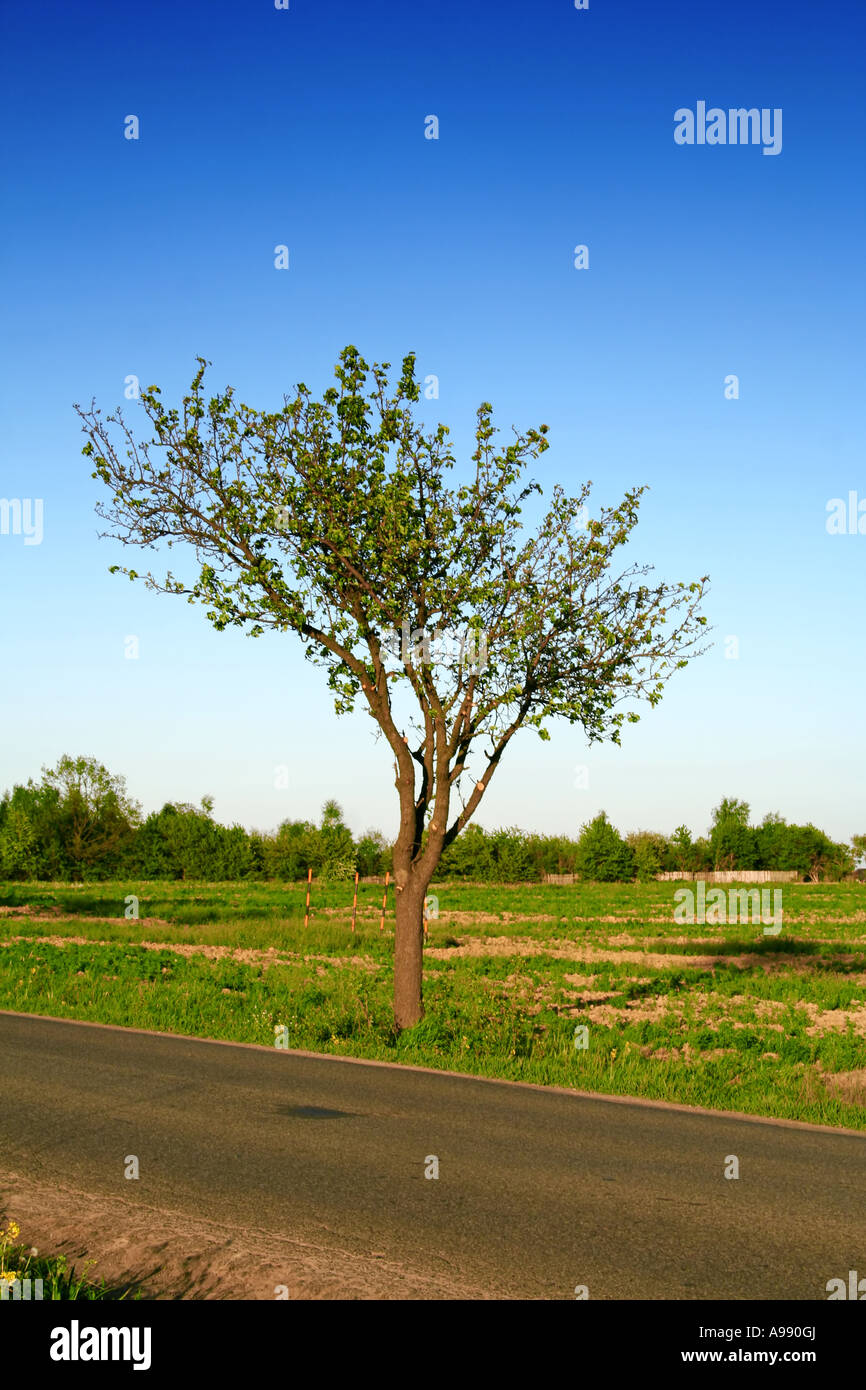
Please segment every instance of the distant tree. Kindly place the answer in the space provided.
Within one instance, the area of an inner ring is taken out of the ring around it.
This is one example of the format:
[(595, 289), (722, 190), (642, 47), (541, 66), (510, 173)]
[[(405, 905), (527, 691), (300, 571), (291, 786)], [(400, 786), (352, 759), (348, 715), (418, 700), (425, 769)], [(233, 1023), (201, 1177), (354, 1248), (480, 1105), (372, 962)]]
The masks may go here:
[(246, 878), (255, 872), (255, 863), (250, 839), (244, 827), (238, 824), (227, 826), (220, 825), (220, 850), (219, 861), (221, 868), (220, 878), (230, 881)]
[(317, 830), (313, 823), (305, 821), (287, 821), (280, 825), (275, 835), (264, 838), (265, 871), (268, 877), (289, 881), (296, 881), (305, 877), (309, 868), (315, 867)]
[(672, 871), (693, 872), (697, 869), (697, 854), (690, 830), (682, 824), (675, 829), (668, 843), (668, 853), (670, 857)]
[(259, 878), (263, 878), (267, 876), (266, 861), (266, 836), (258, 830), (252, 830), (248, 836), (250, 859), (250, 875)]
[(715, 866), (715, 860), (712, 846), (709, 839), (704, 836), (700, 836), (695, 839), (693, 846), (693, 871), (697, 873), (712, 872)]
[(131, 874), (146, 881), (180, 878), (182, 870), (174, 852), (170, 821), (177, 815), (176, 807), (167, 803), (161, 811), (149, 814), (138, 829), (128, 855), (128, 863)]
[(853, 859), (847, 846), (838, 844), (811, 824), (804, 826), (789, 824), (778, 813), (768, 813), (755, 833), (757, 848), (757, 867), (770, 870), (796, 871), (816, 882), (824, 878), (836, 879), (853, 870)]
[(593, 820), (584, 825), (577, 843), (576, 858), (576, 867), (582, 879), (600, 882), (631, 881), (635, 874), (635, 859), (634, 852), (608, 820), (605, 812), (601, 811)]
[(357, 843), (355, 849), (355, 862), (358, 873), (363, 877), (374, 877), (384, 874), (390, 867), (390, 847), (384, 835), (379, 830), (367, 829)]
[(796, 861), (792, 866), (805, 873), (811, 882), (819, 882), (823, 880), (837, 881), (853, 871), (854, 861), (850, 848), (844, 844), (833, 842), (831, 838), (810, 823), (804, 826), (791, 826), (791, 858)]
[(355, 870), (355, 848), (351, 831), (344, 825), (342, 809), (335, 800), (329, 800), (323, 806), (321, 824), (315, 839), (316, 846), (313, 867), (318, 876), (327, 881), (338, 881), (353, 878)]
[(758, 855), (755, 831), (749, 827), (750, 809), (748, 803), (732, 798), (723, 798), (722, 802), (713, 810), (713, 822), (710, 832), (709, 841), (713, 858), (713, 867), (720, 870), (741, 869), (750, 870), (757, 866)]
[(664, 836), (655, 832), (646, 831), (630, 832), (626, 837), (626, 842), (633, 851), (635, 868), (638, 878), (644, 881), (650, 880), (663, 871), (668, 851), (668, 842)]
[(483, 882), (522, 882), (537, 876), (527, 835), (515, 827), (503, 828), (490, 832), (472, 823), (453, 843), (443, 855), (439, 868), (440, 877), (454, 877)]
[(575, 860), (577, 841), (564, 835), (553, 836), (530, 834), (526, 836), (526, 846), (532, 865), (531, 877), (536, 880), (542, 880), (545, 875), (563, 875), (576, 873)]
[(76, 877), (81, 878), (90, 873), (108, 876), (132, 840), (134, 829), (141, 821), (141, 807), (127, 796), (125, 778), (112, 774), (93, 757), (64, 755), (54, 768), (43, 768), (43, 783), (57, 793), (56, 816), (64, 852)]
[(440, 877), (445, 878), (453, 877), (483, 882), (490, 880), (492, 864), (492, 851), (487, 835), (483, 828), (476, 823), (471, 823), (448, 847), (442, 855), (439, 870)]
[(36, 832), (25, 810), (16, 806), (9, 806), (0, 826), (0, 878), (27, 880), (36, 878), (38, 874), (38, 845)]
[(855, 860), (858, 863), (866, 861), (866, 833), (859, 835), (854, 835), (851, 840), (851, 845)]
[(801, 867), (791, 861), (792, 843), (792, 833), (784, 818), (774, 811), (766, 814), (755, 832), (756, 860), (755, 867), (759, 869), (774, 870), (786, 870)]
[(4, 835), (6, 862), (9, 877), (48, 880), (61, 880), (70, 876), (71, 867), (64, 851), (58, 815), (59, 793), (55, 788), (43, 785), (38, 786), (30, 779), (26, 785), (17, 785), (0, 800), (0, 835)]
[[(360, 698), (389, 745), (395, 768), (401, 821), (393, 850), (395, 889), (394, 1018), (399, 1030), (422, 1019), (423, 909), (427, 888), (442, 855), (470, 823), (515, 732), (533, 727), (546, 739), (549, 722), (559, 716), (579, 725), (589, 741), (619, 740), (622, 723), (640, 718), (615, 708), (644, 699), (655, 707), (672, 672), (696, 655), (705, 619), (698, 612), (706, 580), (650, 586), (642, 581), (649, 567), (632, 566), (617, 576), (610, 569), (637, 522), (642, 487), (584, 524), (589, 483), (573, 498), (557, 486), (534, 534), (520, 520), (523, 504), (542, 489), (521, 475), (547, 447), (547, 425), (518, 432), (506, 447), (497, 447), (490, 403), (478, 407), (472, 465), (460, 486), (448, 488), (446, 474), (455, 463), (444, 424), (429, 431), (412, 411), (421, 398), (413, 353), (405, 356), (397, 385), (389, 386), (387, 363), (369, 367), (355, 347), (347, 346), (335, 370), (336, 384), (315, 401), (305, 384), (275, 414), (235, 403), (233, 389), (205, 398), (203, 359), (180, 409), (165, 409), (155, 385), (140, 394), (150, 438), (137, 441), (119, 411), (103, 419), (99, 410), (76, 407), (88, 438), (84, 450), (109, 493), (98, 509), (121, 544), (150, 549), (162, 542), (195, 559), (191, 577), (143, 575), (149, 589), (201, 602), (216, 629), (294, 632), (307, 644), (308, 657), (326, 667), (338, 714), (349, 712)], [(135, 581), (137, 570), (112, 566)]]
[(254, 864), (249, 838), (242, 826), (225, 827), (212, 819), (213, 798), (203, 797), (200, 808), (184, 803), (167, 803), (160, 812), (149, 816), (137, 834), (134, 855), (142, 878), (171, 878), (217, 882), (245, 878), (252, 872)]
[(495, 830), (489, 837), (491, 856), (491, 868), (494, 882), (516, 883), (528, 881), (532, 877), (533, 863), (526, 836), (517, 826)]

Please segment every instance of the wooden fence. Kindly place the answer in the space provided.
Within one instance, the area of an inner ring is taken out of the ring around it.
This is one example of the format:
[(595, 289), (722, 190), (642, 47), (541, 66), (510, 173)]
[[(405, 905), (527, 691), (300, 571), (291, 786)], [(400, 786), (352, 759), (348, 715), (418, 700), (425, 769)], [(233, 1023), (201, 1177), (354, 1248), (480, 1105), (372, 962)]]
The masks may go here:
[(713, 884), (732, 883), (769, 883), (792, 882), (799, 880), (802, 876), (798, 870), (729, 870), (725, 871), (672, 871), (654, 875), (657, 881), (702, 881)]
[[(798, 871), (764, 870), (731, 870), (727, 871), (671, 871), (654, 875), (655, 881), (703, 881), (707, 883), (768, 883), (793, 882), (799, 880), (801, 876)], [(580, 881), (578, 876), (572, 874), (556, 875), (548, 874), (543, 877), (544, 884), (563, 885), (572, 885)]]

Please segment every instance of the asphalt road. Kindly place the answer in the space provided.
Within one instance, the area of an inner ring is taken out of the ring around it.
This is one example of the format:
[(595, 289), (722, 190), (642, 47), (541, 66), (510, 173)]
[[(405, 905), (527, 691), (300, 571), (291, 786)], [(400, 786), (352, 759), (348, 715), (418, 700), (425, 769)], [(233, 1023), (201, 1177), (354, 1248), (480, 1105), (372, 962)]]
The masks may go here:
[[(493, 1298), (573, 1299), (580, 1284), (592, 1299), (827, 1299), (826, 1282), (856, 1269), (866, 1276), (866, 1136), (625, 1102), (619, 1103), (556, 1091), (279, 1051), (155, 1035), (0, 1012), (0, 1185), (6, 1169), (110, 1198), (243, 1226), (361, 1257), (376, 1256)], [(140, 1161), (139, 1181), (123, 1179), (124, 1157), (134, 1153)], [(728, 1154), (739, 1158), (739, 1179), (723, 1177)], [(430, 1155), (438, 1158), (439, 1179), (424, 1177)]]

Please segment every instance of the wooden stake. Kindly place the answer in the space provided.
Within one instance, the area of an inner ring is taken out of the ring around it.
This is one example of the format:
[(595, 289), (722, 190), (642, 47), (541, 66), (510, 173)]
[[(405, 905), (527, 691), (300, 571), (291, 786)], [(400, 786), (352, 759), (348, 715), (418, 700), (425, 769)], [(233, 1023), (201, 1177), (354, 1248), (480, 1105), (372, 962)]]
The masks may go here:
[(310, 893), (312, 874), (312, 868), (308, 868), (308, 873), (306, 899), (305, 920), (304, 924), (305, 928), (308, 927), (309, 921)]
[(355, 932), (356, 916), (359, 874), (359, 871), (356, 870), (354, 882), (353, 910), (352, 913), (352, 925), (351, 929), (353, 933)]
[(390, 877), (390, 871), (386, 871), (385, 887), (383, 896), (381, 917), (380, 924), (380, 932), (384, 929), (385, 912), (386, 910), (388, 885)]

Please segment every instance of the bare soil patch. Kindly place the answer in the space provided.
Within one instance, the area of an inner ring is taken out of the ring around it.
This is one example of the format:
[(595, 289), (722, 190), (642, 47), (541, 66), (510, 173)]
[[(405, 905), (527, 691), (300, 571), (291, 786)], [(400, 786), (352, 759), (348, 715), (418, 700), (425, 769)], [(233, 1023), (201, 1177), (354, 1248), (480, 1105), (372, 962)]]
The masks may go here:
[[(379, 967), (372, 958), (353, 955), (336, 957), (320, 954), (296, 953), (271, 947), (262, 949), (231, 947), (222, 945), (141, 941), (128, 944), (145, 949), (156, 951), (167, 951), (186, 957), (200, 955), (208, 959), (230, 959), (247, 964), (262, 964), (265, 969), (271, 964), (290, 961), (321, 962), (339, 967), (353, 966), (375, 971)], [(117, 946), (117, 942), (100, 941), (92, 938), (69, 936), (49, 936), (27, 937), (16, 936), (0, 941), (0, 946), (22, 941), (49, 945), (62, 948), (70, 944), (86, 946)]]
[(369, 1254), (365, 1256), (269, 1231), (238, 1227), (120, 1198), (89, 1193), (53, 1182), (50, 1186), (18, 1173), (0, 1172), (0, 1214), (20, 1223), (22, 1244), (35, 1246), (43, 1254), (64, 1254), (79, 1271), (85, 1260), (97, 1260), (87, 1277), (104, 1279), (110, 1287), (133, 1286), (143, 1288), (144, 1298), (204, 1300), (275, 1300), (278, 1289), (287, 1289), (289, 1299), (324, 1300), (483, 1299), (492, 1296), (462, 1283), (458, 1273), (437, 1275)]
[(843, 1101), (857, 1105), (866, 1106), (866, 1067), (854, 1070), (836, 1073), (821, 1073), (821, 1080), (830, 1094)]
[[(426, 947), (425, 957), (448, 959), (469, 956), (532, 956), (545, 955), (560, 959), (638, 964), (657, 969), (696, 969), (713, 971), (721, 966), (734, 965), (742, 969), (760, 966), (766, 971), (813, 964), (819, 957), (776, 953), (770, 959), (759, 953), (695, 955), (653, 952), (644, 950), (610, 949), (588, 945), (580, 945), (557, 938), (542, 940), (515, 937), (465, 937), (457, 947)], [(841, 963), (857, 961), (858, 956), (841, 955), (837, 958)]]

